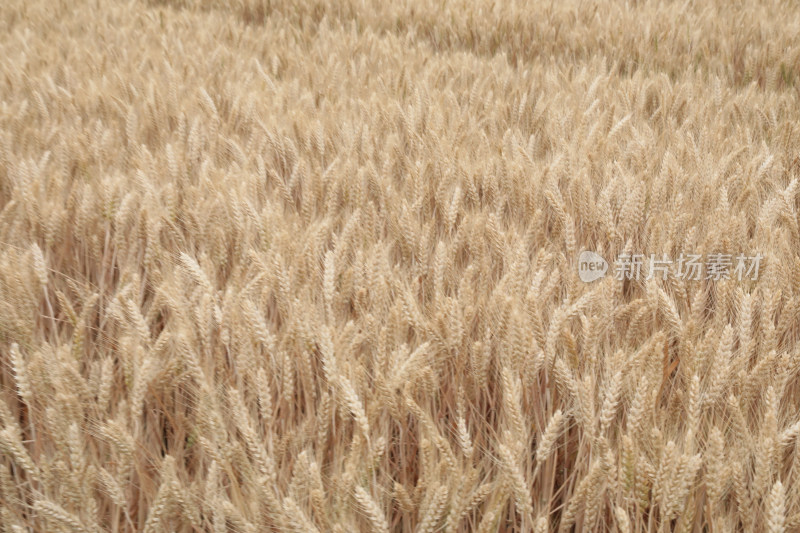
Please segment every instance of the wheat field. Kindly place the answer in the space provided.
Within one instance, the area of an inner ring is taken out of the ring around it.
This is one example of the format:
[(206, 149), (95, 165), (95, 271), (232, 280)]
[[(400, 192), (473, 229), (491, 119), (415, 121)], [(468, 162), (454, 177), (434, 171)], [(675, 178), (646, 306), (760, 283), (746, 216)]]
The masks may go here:
[[(678, 532), (800, 532), (800, 9), (792, 2), (402, 0), (125, 0), (5, 0), (0, 7), (0, 530), (8, 532), (106, 531), (407, 533), (619, 531)], [(624, 255), (741, 254), (763, 257), (757, 277), (611, 276), (587, 283), (579, 275), (579, 254), (589, 249), (608, 260)]]

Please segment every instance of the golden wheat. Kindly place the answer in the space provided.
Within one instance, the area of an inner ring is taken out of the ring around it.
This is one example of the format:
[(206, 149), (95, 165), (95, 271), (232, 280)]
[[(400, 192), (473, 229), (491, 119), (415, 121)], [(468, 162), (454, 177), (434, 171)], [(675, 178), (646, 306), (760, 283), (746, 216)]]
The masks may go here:
[[(539, 2), (328, 0), (136, 0), (129, 2), (9, 0), (0, 5), (0, 435), (0, 528), (4, 531), (448, 531), (800, 531), (800, 105), (800, 11), (790, 2)], [(605, 258), (729, 254), (763, 255), (758, 275), (690, 279), (643, 268), (641, 277), (613, 274), (586, 284), (578, 274), (580, 252), (593, 251)]]

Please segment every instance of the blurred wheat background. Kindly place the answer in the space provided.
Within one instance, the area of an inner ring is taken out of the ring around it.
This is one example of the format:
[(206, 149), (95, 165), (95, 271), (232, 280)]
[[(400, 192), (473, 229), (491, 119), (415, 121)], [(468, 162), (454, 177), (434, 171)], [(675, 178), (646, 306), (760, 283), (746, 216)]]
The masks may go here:
[[(5, 0), (0, 7), (0, 528), (4, 531), (350, 532), (800, 531), (800, 190), (800, 10), (794, 2), (555, 1), (305, 0), (89, 1)], [(765, 258), (758, 280), (579, 280), (575, 261), (586, 248), (603, 254), (760, 253)]]

